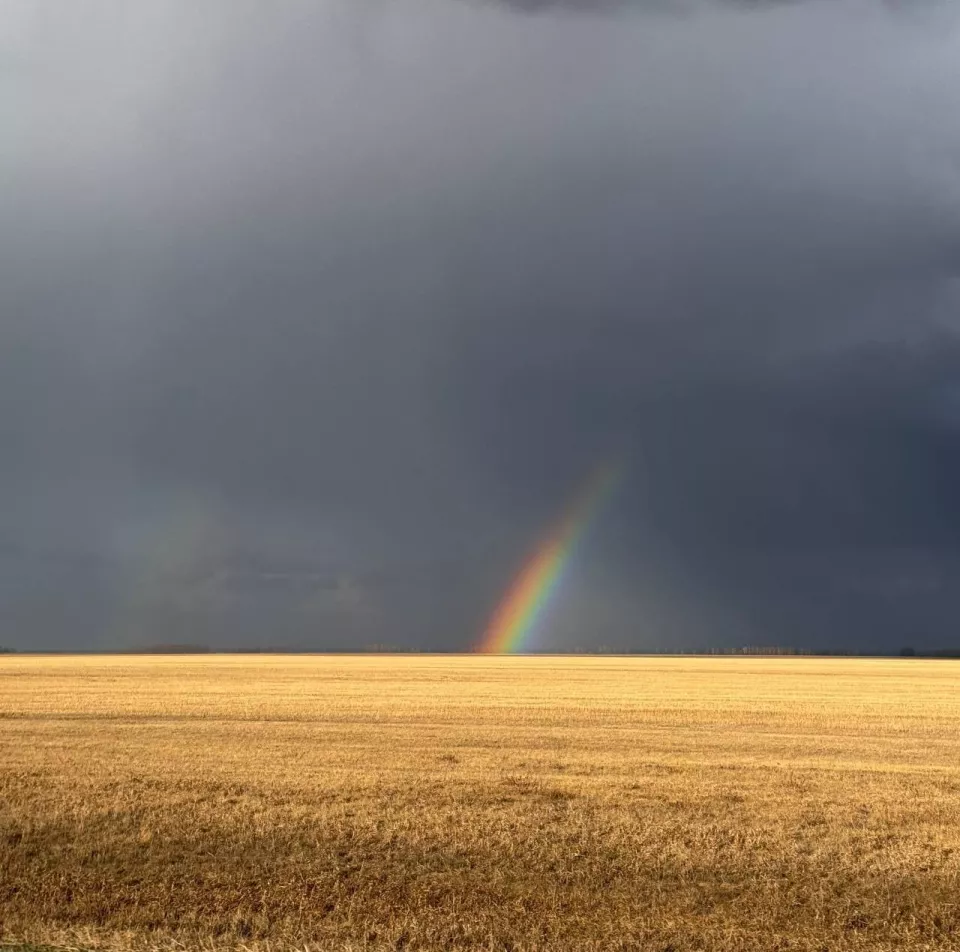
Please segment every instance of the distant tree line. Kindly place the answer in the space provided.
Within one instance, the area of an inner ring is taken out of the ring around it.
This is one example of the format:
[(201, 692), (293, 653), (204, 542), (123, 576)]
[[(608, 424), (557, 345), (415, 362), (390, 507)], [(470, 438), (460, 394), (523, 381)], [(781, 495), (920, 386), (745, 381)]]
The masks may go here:
[(140, 654), (204, 654), (212, 652), (208, 645), (194, 644), (161, 643), (152, 645), (140, 647), (133, 649), (131, 653)]
[[(606, 646), (586, 647), (577, 647), (570, 653), (577, 654), (601, 655), (608, 654), (626, 655), (635, 654), (656, 655), (709, 656), (794, 656), (817, 657), (878, 657), (889, 656), (896, 653), (804, 648), (778, 645), (768, 646), (745, 645), (737, 647), (711, 647), (695, 649), (633, 649), (611, 648)], [(960, 658), (960, 648), (926, 649), (917, 649), (911, 646), (905, 646), (897, 654), (902, 657), (943, 658)]]
[[(862, 657), (881, 657), (893, 654), (902, 657), (960, 659), (960, 648), (921, 649), (905, 645), (897, 652), (854, 652), (842, 650), (819, 650), (789, 646), (764, 646), (714, 647), (694, 649), (675, 648), (671, 649), (629, 648), (599, 645), (551, 652), (534, 652), (546, 654), (607, 655), (748, 656)], [(307, 653), (318, 650), (302, 646), (259, 646), (216, 649), (204, 644), (176, 643), (161, 643), (120, 650), (123, 654), (192, 655), (216, 653), (251, 654), (284, 654)], [(383, 643), (373, 643), (347, 651), (324, 652), (341, 654), (348, 653), (394, 654), (449, 653), (425, 651), (421, 648)], [(16, 653), (17, 649), (0, 645), (0, 655)], [(59, 651), (50, 653), (71, 653)]]
[(941, 658), (960, 658), (960, 648), (930, 649), (916, 649), (911, 646), (906, 646), (900, 649), (900, 657)]
[(607, 646), (587, 647), (578, 647), (572, 650), (572, 654), (581, 654), (602, 655), (606, 654), (623, 655), (637, 654), (650, 655), (731, 656), (848, 656), (850, 651), (818, 650), (788, 646), (755, 646), (747, 645), (735, 647), (712, 647), (693, 649), (672, 648), (668, 649), (628, 648), (612, 648)]
[(227, 653), (242, 654), (285, 654), (306, 653), (308, 649), (296, 646), (272, 645), (266, 645), (262, 646), (250, 646), (227, 649)]
[(363, 653), (378, 653), (387, 654), (410, 653), (422, 653), (419, 648), (392, 645), (388, 644), (375, 643), (365, 646), (361, 649)]
[(850, 653), (843, 651), (816, 651), (812, 649), (787, 646), (752, 646), (748, 645), (729, 649), (711, 649), (708, 653), (712, 655), (779, 656), (845, 656)]

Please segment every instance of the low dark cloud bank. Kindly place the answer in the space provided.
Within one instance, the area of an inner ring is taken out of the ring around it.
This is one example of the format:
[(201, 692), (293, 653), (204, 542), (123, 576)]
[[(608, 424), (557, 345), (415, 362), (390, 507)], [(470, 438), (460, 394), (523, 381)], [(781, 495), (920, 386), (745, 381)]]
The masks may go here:
[(458, 649), (474, 642), (510, 576), (586, 475), (604, 458), (622, 459), (627, 477), (583, 545), (540, 646), (610, 645), (660, 650), (762, 642), (865, 651), (954, 644), (960, 580), (960, 17), (948, 4), (901, 7), (862, 2), (641, 4), (357, 2), (269, 5), (240, 2), (69, 5), (23, 0), (0, 11), (0, 447), (0, 643), (29, 647), (110, 647), (164, 641), (344, 648), (377, 642)]

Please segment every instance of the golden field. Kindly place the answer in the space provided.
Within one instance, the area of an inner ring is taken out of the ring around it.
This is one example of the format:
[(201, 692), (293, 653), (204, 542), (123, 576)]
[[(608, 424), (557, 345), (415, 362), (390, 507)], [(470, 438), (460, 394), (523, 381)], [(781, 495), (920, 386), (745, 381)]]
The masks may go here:
[(948, 661), (733, 658), (342, 656), (47, 657), (0, 657), (0, 945), (27, 942), (65, 947), (368, 950), (803, 950), (960, 950), (960, 663)]

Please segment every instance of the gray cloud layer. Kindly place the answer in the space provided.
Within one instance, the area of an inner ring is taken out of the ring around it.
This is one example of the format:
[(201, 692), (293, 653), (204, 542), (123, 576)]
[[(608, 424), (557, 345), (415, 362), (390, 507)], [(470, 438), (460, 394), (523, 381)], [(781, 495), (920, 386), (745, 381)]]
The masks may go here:
[(598, 459), (622, 457), (628, 477), (583, 550), (541, 643), (546, 647), (602, 642), (652, 648), (759, 640), (863, 648), (949, 641), (960, 548), (957, 311), (960, 225), (960, 18), (945, 5), (904, 12), (863, 2), (813, 2), (756, 8), (692, 3), (679, 15), (628, 3), (604, 15), (577, 16), (537, 3), (541, 16), (518, 15), (503, 4), (405, 2), (84, 4), (12, 1), (0, 10), (0, 369), (2, 642), (64, 646), (189, 639), (344, 647), (366, 640), (457, 647), (472, 643), (513, 570)]

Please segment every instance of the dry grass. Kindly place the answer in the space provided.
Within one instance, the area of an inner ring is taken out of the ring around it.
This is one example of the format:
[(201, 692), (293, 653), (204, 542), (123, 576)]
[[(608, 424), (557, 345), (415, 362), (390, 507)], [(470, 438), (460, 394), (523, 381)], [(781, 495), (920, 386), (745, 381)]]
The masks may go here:
[(960, 663), (909, 660), (358, 657), (30, 658), (0, 658), (0, 936), (3, 940), (125, 948), (186, 947), (451, 950), (826, 950), (960, 949)]

